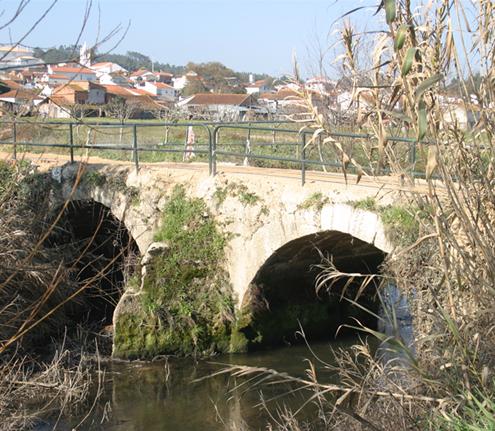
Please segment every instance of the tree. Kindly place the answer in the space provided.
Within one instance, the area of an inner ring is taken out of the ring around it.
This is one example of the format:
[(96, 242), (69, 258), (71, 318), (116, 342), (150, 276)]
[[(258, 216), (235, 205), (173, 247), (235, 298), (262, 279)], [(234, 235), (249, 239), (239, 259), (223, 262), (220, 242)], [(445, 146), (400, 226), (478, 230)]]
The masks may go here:
[(123, 135), (123, 127), (125, 123), (136, 111), (137, 105), (122, 97), (117, 97), (112, 98), (106, 106), (105, 111), (106, 115), (118, 119), (121, 125), (119, 135), (119, 143), (122, 143)]
[[(203, 80), (204, 87), (210, 91), (218, 93), (245, 93), (244, 88), (240, 86), (241, 79), (238, 73), (235, 72), (231, 69), (219, 62), (198, 63), (200, 64), (189, 62), (186, 67), (187, 70), (196, 72)], [(232, 78), (236, 78), (233, 81)]]
[(208, 88), (204, 85), (201, 79), (190, 79), (182, 91), (183, 96), (189, 96), (200, 93), (208, 92)]

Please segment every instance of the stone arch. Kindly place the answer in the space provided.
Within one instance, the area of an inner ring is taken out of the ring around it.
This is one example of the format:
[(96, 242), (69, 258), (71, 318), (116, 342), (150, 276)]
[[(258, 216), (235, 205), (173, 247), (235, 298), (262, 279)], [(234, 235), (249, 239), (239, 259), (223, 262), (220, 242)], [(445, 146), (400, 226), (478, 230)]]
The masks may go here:
[(122, 296), (128, 276), (132, 275), (139, 254), (139, 248), (131, 233), (122, 221), (117, 218), (109, 207), (93, 199), (72, 199), (65, 204), (55, 207), (52, 212), (52, 219), (56, 220), (51, 233), (47, 240), (47, 246), (59, 249), (66, 257), (66, 265), (72, 269), (73, 282), (77, 282), (81, 286), (87, 286), (78, 296), (70, 314), (75, 321), (87, 324), (100, 326), (111, 325), (115, 309)]
[(302, 237), (325, 231), (336, 231), (346, 234), (371, 245), (385, 253), (390, 253), (394, 247), (387, 239), (384, 227), (378, 214), (358, 209), (346, 204), (333, 204), (324, 206), (321, 210), (308, 210), (286, 213), (274, 214), (270, 221), (260, 229), (247, 241), (243, 234), (231, 241), (227, 265), (239, 306), (243, 303), (249, 286), (259, 269), (273, 253), (285, 244)]
[[(92, 200), (109, 208), (111, 212), (127, 229), (138, 245), (140, 253), (144, 255), (148, 247), (153, 241), (153, 232), (156, 220), (152, 218), (157, 211), (151, 212), (140, 203), (134, 206), (127, 190), (127, 178), (131, 176), (127, 169), (113, 166), (107, 167), (99, 165), (82, 165), (78, 163), (62, 165), (53, 169), (51, 173), (52, 180), (60, 185), (52, 188), (52, 207), (58, 207), (69, 201)], [(97, 179), (88, 181), (88, 177)], [(119, 187), (114, 187), (117, 182)], [(149, 221), (150, 217), (154, 220)], [(74, 186), (77, 181), (77, 187)]]
[[(337, 328), (346, 323), (353, 323), (348, 319), (355, 317), (372, 326), (377, 323), (375, 318), (369, 319), (370, 313), (363, 313), (349, 301), (341, 301), (338, 282), (330, 293), (321, 290), (317, 296), (315, 290), (315, 280), (320, 270), (315, 267), (321, 260), (320, 252), (331, 258), (337, 268), (343, 272), (376, 274), (386, 255), (392, 248), (385, 236), (383, 226), (377, 214), (356, 209), (348, 205), (327, 205), (321, 212), (305, 211), (295, 216), (291, 223), (286, 223), (283, 229), (278, 229), (277, 242), (269, 238), (261, 243), (265, 245), (250, 263), (251, 272), (245, 285), (240, 306), (242, 315), (249, 316), (249, 321), (242, 331), (250, 341), (256, 340), (259, 345), (270, 345), (296, 341), (292, 335), (298, 330), (300, 321), (308, 336), (316, 338), (333, 336)], [(362, 305), (374, 312), (378, 312), (378, 302), (375, 295), (376, 289), (370, 288), (360, 300)], [(358, 287), (354, 283), (347, 291), (347, 296), (352, 297)], [(340, 287), (346, 284), (341, 280)], [(277, 230), (277, 223), (272, 227)]]

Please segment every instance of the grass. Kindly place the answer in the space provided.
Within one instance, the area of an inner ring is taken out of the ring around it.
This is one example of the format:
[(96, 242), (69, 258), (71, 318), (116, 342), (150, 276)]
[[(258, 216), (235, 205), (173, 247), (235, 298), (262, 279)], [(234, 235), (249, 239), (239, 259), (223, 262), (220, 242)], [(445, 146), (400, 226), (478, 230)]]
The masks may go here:
[(357, 209), (374, 212), (378, 214), (384, 226), (386, 234), (394, 245), (405, 246), (413, 244), (419, 237), (420, 231), (420, 220), (425, 218), (426, 214), (413, 204), (396, 204), (384, 206), (379, 205), (374, 197), (368, 197), (364, 199), (356, 201), (349, 201), (348, 204)]
[(432, 423), (432, 427), (441, 431), (491, 431), (495, 430), (495, 401), (490, 394), (479, 392), (474, 394), (469, 392), (465, 394), (466, 396), (466, 401), (461, 415), (457, 412), (453, 413), (448, 413), (443, 417), (439, 417)]
[(311, 195), (304, 201), (298, 205), (298, 209), (306, 210), (311, 209), (316, 209), (317, 211), (321, 211), (325, 205), (331, 203), (331, 200), (320, 192), (316, 192)]
[[(251, 166), (290, 169), (301, 169), (301, 140), (297, 133), (299, 125), (283, 124), (284, 129), (293, 129), (294, 133), (277, 131), (278, 132), (229, 128), (219, 129), (216, 149), (218, 162), (242, 164), (247, 160)], [(73, 127), (74, 149), (76, 157), (83, 157), (88, 154), (113, 160), (132, 161), (133, 129), (129, 125), (122, 128), (116, 123), (108, 126), (100, 125), (88, 126), (83, 124)], [(140, 161), (148, 163), (163, 162), (183, 162), (187, 129), (180, 120), (175, 126), (165, 127), (157, 120), (142, 120), (137, 122), (137, 137)], [(51, 144), (69, 144), (69, 126), (64, 122), (55, 125), (46, 122), (41, 124), (26, 123), (16, 126), (19, 151), (46, 152), (69, 154), (69, 148), (50, 147)], [(305, 159), (314, 162), (305, 164), (307, 170), (341, 172), (341, 157), (336, 147), (332, 145), (308, 145), (305, 150)], [(352, 157), (370, 173), (376, 169), (377, 157), (375, 153), (371, 156), (374, 143), (368, 139), (345, 137), (341, 137), (338, 142), (346, 151)], [(208, 162), (209, 132), (203, 127), (199, 125), (194, 127), (196, 152), (193, 161)], [(409, 144), (396, 143), (397, 161), (405, 171), (412, 170), (409, 160)], [(414, 168), (419, 172), (423, 172), (426, 158), (424, 151), (417, 150), (418, 159)], [(2, 139), (9, 140), (12, 134), (9, 124), (3, 124), (0, 128)], [(86, 145), (126, 147), (127, 151), (98, 148), (87, 149)], [(346, 127), (341, 127), (333, 131), (346, 132), (356, 132)], [(265, 159), (264, 157), (287, 158), (295, 161)], [(29, 146), (30, 142), (42, 145), (37, 147)], [(331, 164), (324, 167), (320, 161)], [(246, 127), (248, 123), (242, 123), (240, 127)], [(246, 147), (249, 138), (250, 150)], [(204, 150), (205, 154), (197, 153)]]
[(243, 205), (247, 206), (251, 206), (255, 205), (262, 200), (256, 193), (250, 191), (246, 185), (234, 182), (232, 182), (223, 187), (217, 188), (213, 196), (220, 206), (224, 202), (227, 197), (233, 197), (238, 199)]

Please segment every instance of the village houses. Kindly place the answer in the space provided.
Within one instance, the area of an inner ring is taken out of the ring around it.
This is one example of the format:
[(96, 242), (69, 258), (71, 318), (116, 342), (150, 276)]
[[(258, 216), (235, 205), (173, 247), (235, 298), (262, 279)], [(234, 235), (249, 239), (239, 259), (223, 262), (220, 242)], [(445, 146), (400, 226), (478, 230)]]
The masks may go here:
[(198, 117), (204, 116), (219, 121), (242, 121), (248, 113), (255, 113), (258, 108), (256, 101), (251, 95), (243, 94), (223, 94), (201, 93), (179, 101), (177, 104), (183, 111), (187, 115)]

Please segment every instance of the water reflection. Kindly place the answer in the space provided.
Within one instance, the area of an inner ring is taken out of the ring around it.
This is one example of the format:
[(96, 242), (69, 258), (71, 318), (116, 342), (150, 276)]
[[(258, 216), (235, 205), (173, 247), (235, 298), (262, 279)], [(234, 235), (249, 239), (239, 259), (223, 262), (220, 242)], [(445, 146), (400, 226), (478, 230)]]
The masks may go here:
[[(140, 431), (177, 430), (192, 431), (257, 430), (266, 429), (266, 425), (272, 421), (269, 414), (260, 406), (260, 389), (265, 399), (278, 398), (269, 403), (272, 412), (285, 406), (296, 409), (307, 399), (307, 394), (299, 393), (284, 396), (291, 388), (287, 385), (269, 385), (252, 390), (246, 379), (235, 379), (228, 375), (221, 375), (201, 380), (222, 368), (219, 364), (203, 361), (196, 363), (190, 360), (181, 360), (175, 359), (168, 362), (115, 364), (108, 365), (105, 393), (99, 402), (100, 412), (108, 401), (112, 407), (111, 420), (102, 424), (87, 422), (80, 430)], [(305, 345), (268, 351), (238, 355), (227, 355), (214, 358), (215, 362), (271, 368), (298, 376), (303, 376), (306, 366), (304, 360), (312, 355)], [(329, 342), (312, 346), (316, 354), (327, 360), (331, 357)], [(319, 366), (320, 381), (331, 381), (333, 377)], [(352, 340), (332, 342), (332, 347), (345, 347), (351, 344)], [(310, 420), (312, 413), (310, 406), (301, 413)]]

